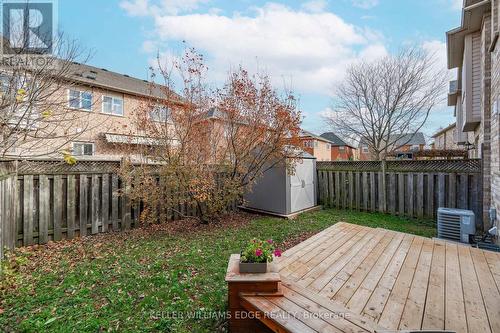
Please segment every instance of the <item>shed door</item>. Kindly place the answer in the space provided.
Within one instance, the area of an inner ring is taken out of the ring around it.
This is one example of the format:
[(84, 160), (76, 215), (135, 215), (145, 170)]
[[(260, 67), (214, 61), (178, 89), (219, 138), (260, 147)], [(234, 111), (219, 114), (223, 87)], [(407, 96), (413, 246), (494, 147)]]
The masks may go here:
[(290, 208), (292, 213), (315, 206), (314, 197), (315, 186), (314, 181), (314, 173), (313, 160), (306, 159), (296, 163), (295, 174), (290, 176), (290, 197), (291, 203)]

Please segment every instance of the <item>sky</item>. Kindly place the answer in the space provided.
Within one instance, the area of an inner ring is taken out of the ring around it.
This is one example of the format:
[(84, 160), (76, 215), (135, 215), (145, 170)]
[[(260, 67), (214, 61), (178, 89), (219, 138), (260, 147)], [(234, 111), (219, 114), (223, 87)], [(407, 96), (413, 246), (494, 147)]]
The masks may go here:
[[(322, 118), (332, 104), (335, 88), (342, 80), (347, 66), (360, 59), (374, 59), (395, 52), (406, 45), (418, 45), (436, 56), (439, 66), (446, 67), (445, 32), (460, 25), (461, 0), (313, 0), (309, 1), (191, 0), (58, 0), (59, 29), (68, 37), (77, 40), (81, 47), (92, 52), (88, 64), (147, 80), (148, 67), (155, 62), (158, 53), (165, 59), (179, 55), (186, 45), (193, 47), (205, 56), (209, 69), (209, 80), (215, 85), (222, 85), (229, 70), (240, 64), (251, 71), (264, 71), (271, 75), (277, 90), (290, 86), (299, 97), (303, 118), (302, 127), (317, 134), (329, 130)], [(454, 121), (453, 110), (443, 102), (432, 113), (423, 131), (427, 136)]]

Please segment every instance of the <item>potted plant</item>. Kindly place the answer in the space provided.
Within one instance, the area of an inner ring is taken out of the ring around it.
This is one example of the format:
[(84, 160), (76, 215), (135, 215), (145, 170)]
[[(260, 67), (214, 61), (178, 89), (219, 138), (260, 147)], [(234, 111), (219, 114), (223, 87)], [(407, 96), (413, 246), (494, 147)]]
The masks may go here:
[(268, 264), (273, 261), (273, 256), (280, 257), (281, 255), (281, 251), (275, 248), (274, 242), (271, 239), (264, 241), (256, 239), (253, 239), (248, 242), (246, 246), (241, 253), (240, 258), (239, 269), (240, 273), (266, 273)]

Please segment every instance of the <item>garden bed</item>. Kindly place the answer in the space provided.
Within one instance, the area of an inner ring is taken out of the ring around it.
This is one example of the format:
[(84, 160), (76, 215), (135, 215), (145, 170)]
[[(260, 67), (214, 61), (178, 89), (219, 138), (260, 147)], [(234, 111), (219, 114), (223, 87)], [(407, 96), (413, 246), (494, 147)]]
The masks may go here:
[(273, 239), (284, 250), (339, 221), (375, 227), (379, 227), (431, 237), (435, 235), (435, 229), (432, 223), (423, 222), (379, 214), (331, 210), (303, 214), (293, 221), (241, 213), (227, 216), (218, 225), (200, 226), (195, 221), (185, 220), (125, 232), (104, 234), (28, 248), (19, 249), (10, 259), (0, 292), (0, 327), (7, 331), (25, 331), (88, 332), (105, 331), (222, 332), (226, 330), (225, 318), (227, 289), (224, 279), (228, 259), (231, 253), (238, 253), (245, 242), (251, 238)]

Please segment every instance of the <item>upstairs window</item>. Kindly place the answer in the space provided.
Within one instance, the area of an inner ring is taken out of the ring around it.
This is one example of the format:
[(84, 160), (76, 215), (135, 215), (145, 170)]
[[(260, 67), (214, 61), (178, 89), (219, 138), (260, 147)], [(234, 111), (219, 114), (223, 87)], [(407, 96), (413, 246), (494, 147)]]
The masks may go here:
[(362, 149), (363, 153), (368, 153), (369, 151), (368, 146), (363, 146)]
[(344, 151), (345, 150), (345, 146), (340, 146), (338, 147), (340, 151)]
[(92, 143), (80, 143), (76, 142), (74, 143), (73, 144), (73, 154), (76, 156), (93, 156), (94, 154), (94, 144)]
[(118, 97), (103, 96), (102, 109), (102, 113), (110, 114), (123, 116), (123, 99)]
[(68, 106), (71, 108), (80, 109), (88, 111), (91, 111), (92, 101), (92, 93), (84, 91), (80, 91), (71, 89), (69, 91)]
[(153, 108), (153, 109), (150, 113), (150, 118), (152, 121), (159, 122), (166, 122), (169, 120), (170, 116), (170, 111), (168, 107), (162, 106), (157, 106)]
[(327, 143), (326, 147), (327, 145), (327, 150), (330, 150), (331, 148), (331, 144)]

